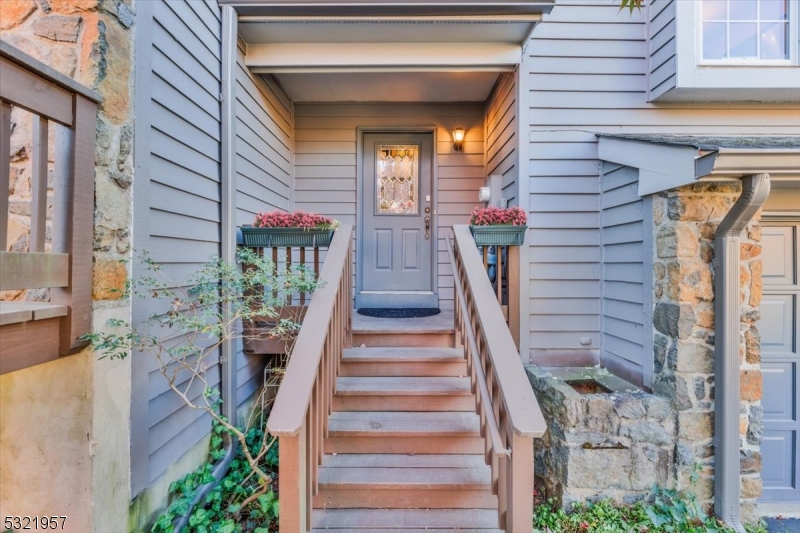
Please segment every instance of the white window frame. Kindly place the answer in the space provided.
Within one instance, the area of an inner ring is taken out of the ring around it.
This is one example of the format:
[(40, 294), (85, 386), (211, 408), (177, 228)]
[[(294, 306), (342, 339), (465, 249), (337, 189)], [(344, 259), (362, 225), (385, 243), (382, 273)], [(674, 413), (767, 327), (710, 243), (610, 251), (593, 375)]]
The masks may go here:
[(798, 0), (788, 0), (788, 26), (787, 37), (789, 41), (789, 59), (734, 58), (714, 59), (705, 59), (703, 47), (703, 4), (704, 0), (700, 0), (695, 3), (695, 15), (696, 25), (695, 38), (696, 64), (700, 66), (716, 66), (727, 67), (736, 66), (759, 67), (795, 67), (798, 63), (798, 27), (800, 23), (798, 19)]

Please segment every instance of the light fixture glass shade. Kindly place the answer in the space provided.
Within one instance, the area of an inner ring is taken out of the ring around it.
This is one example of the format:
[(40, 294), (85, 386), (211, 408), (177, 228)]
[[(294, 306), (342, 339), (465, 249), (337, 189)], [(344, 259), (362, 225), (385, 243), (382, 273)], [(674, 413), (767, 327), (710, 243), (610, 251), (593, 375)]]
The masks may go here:
[(463, 147), (463, 144), (466, 132), (463, 128), (456, 128), (453, 132), (454, 149), (457, 151), (461, 151)]

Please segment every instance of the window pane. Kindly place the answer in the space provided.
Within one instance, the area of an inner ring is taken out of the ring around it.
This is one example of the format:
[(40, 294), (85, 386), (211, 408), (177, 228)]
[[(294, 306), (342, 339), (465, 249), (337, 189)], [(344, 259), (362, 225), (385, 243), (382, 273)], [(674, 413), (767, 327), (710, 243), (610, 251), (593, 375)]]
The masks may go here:
[(789, 54), (787, 33), (788, 35), (788, 23), (784, 22), (776, 22), (772, 23), (761, 23), (761, 59), (789, 59)]
[(727, 18), (726, 4), (727, 4), (726, 0), (703, 0), (703, 20), (726, 20)]
[(377, 214), (418, 214), (418, 209), (417, 195), (418, 183), (419, 161), (418, 157), (419, 151), (417, 145), (378, 145), (376, 154), (377, 174)]
[(704, 59), (722, 59), (726, 57), (726, 23), (703, 23), (703, 55)]
[(761, 8), (760, 18), (763, 20), (788, 20), (788, 0), (760, 0)]
[(755, 23), (730, 23), (730, 50), (729, 55), (733, 58), (753, 58), (757, 57), (757, 45), (756, 36), (757, 28)]
[(757, 4), (756, 0), (730, 0), (730, 20), (757, 20)]

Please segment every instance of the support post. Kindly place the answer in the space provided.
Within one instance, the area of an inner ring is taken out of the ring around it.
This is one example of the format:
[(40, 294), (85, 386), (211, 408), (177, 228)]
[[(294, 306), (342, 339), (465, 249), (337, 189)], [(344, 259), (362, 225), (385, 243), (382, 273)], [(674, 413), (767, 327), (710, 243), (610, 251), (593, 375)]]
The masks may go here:
[(304, 424), (297, 435), (291, 436), (283, 436), (279, 438), (279, 460), (281, 470), (289, 474), (279, 476), (279, 490), (281, 503), (279, 521), (279, 529), (281, 533), (304, 533), (308, 531), (306, 502), (307, 487), (306, 462), (305, 457), (307, 452), (306, 445), (306, 428)]
[(511, 439), (511, 453), (510, 466), (507, 471), (508, 487), (507, 495), (509, 500), (506, 516), (506, 531), (523, 533), (532, 531), (533, 508), (534, 468), (533, 438), (513, 435)]

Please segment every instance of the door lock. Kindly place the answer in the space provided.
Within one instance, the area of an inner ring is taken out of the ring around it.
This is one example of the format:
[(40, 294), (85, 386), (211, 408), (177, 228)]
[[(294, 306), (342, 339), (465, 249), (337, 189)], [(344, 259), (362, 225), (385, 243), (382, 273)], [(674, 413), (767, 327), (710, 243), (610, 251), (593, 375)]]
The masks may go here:
[(430, 239), (430, 235), (429, 230), (430, 229), (431, 217), (429, 216), (425, 216), (424, 220), (425, 224), (425, 240), (429, 240)]

